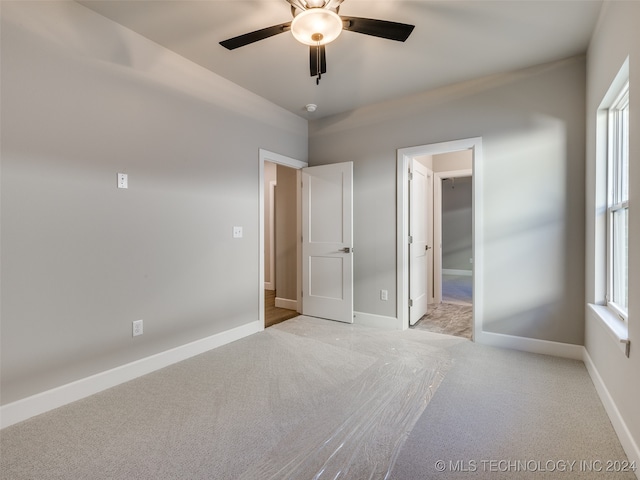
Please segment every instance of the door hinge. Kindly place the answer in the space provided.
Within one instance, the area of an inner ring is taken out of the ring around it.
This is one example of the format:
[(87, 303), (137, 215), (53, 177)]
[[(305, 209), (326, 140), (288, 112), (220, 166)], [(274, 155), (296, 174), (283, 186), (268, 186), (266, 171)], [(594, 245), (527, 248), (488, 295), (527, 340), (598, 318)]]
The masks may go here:
[(408, 243), (411, 244), (413, 243), (413, 238), (410, 234), (408, 237)]
[(413, 172), (411, 171), (408, 172), (408, 177), (409, 181), (412, 181), (413, 179)]
[(413, 307), (413, 300), (411, 299), (409, 299), (409, 307)]

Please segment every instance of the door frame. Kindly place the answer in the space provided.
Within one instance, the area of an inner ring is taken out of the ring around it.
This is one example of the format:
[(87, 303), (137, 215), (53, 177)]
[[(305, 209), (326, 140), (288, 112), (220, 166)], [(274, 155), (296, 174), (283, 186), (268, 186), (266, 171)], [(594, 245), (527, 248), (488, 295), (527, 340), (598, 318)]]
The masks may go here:
[(397, 318), (402, 330), (409, 328), (409, 247), (408, 243), (409, 227), (409, 166), (412, 158), (420, 156), (441, 154), (465, 150), (472, 150), (472, 187), (473, 193), (472, 216), (473, 220), (472, 235), (473, 240), (472, 255), (474, 260), (473, 275), (473, 340), (482, 332), (483, 318), (483, 293), (481, 280), (483, 276), (483, 253), (482, 234), (483, 230), (482, 185), (482, 137), (477, 137), (397, 149), (397, 260), (396, 264), (397, 272)]
[[(265, 220), (264, 215), (265, 202), (264, 179), (264, 164), (266, 161), (299, 170), (308, 166), (307, 162), (302, 161), (263, 149), (259, 149), (259, 203), (258, 208), (259, 212), (259, 226), (258, 230), (259, 244), (258, 250), (259, 264), (258, 282), (259, 284), (259, 320), (261, 327), (264, 331), (265, 319), (264, 311), (265, 307), (265, 297), (264, 293), (265, 281), (264, 277), (265, 273), (264, 262), (265, 262), (264, 249)], [(298, 307), (301, 308), (300, 285), (298, 285), (297, 291), (297, 295)], [(301, 252), (297, 251), (298, 265), (298, 270), (300, 270), (300, 264)], [(301, 282), (301, 273), (298, 271), (298, 284)], [(299, 211), (301, 203), (299, 197), (297, 203)], [(298, 222), (300, 222), (300, 212), (298, 211)]]

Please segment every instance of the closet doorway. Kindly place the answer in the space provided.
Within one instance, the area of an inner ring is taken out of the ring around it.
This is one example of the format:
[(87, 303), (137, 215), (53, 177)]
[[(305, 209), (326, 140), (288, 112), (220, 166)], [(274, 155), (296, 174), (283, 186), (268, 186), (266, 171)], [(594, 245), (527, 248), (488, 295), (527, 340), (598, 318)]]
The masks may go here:
[(265, 196), (264, 203), (264, 252), (265, 328), (271, 326), (299, 315), (298, 296), (298, 274), (300, 253), (299, 248), (299, 213), (298, 202), (300, 179), (300, 170), (265, 160), (264, 167)]

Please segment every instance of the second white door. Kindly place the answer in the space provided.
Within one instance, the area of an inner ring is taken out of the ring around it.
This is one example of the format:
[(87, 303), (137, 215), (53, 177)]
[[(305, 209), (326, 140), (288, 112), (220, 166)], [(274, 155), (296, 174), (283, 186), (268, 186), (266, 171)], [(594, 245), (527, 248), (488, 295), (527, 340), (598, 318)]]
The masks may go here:
[(410, 303), (409, 308), (410, 325), (414, 325), (423, 316), (427, 313), (428, 303), (428, 261), (430, 248), (429, 241), (429, 213), (430, 201), (428, 193), (430, 189), (430, 183), (432, 179), (432, 174), (430, 170), (419, 162), (412, 160), (412, 173), (410, 181), (410, 225), (409, 229), (410, 239), (409, 251), (410, 255), (409, 276)]

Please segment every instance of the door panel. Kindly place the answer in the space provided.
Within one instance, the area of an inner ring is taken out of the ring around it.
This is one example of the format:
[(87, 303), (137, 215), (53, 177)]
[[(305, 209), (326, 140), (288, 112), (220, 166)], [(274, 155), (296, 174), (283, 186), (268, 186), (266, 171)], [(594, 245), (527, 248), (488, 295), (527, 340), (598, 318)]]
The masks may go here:
[(430, 178), (428, 169), (417, 161), (412, 161), (412, 178), (410, 182), (410, 225), (409, 230), (412, 241), (409, 248), (410, 258), (409, 286), (410, 292), (410, 305), (409, 309), (410, 325), (414, 325), (419, 319), (427, 313), (428, 299), (428, 263), (428, 232), (428, 208), (430, 201), (427, 197)]
[(311, 193), (315, 199), (323, 199), (319, 201), (310, 202), (310, 218), (314, 220), (310, 223), (309, 236), (310, 242), (317, 243), (344, 243), (344, 216), (343, 212), (344, 194), (344, 179), (341, 172), (332, 173), (324, 172), (320, 174), (316, 171), (313, 175), (309, 187), (313, 190)]
[(353, 323), (353, 270), (352, 215), (353, 166), (352, 162), (303, 168), (302, 207), (303, 241), (302, 245), (303, 265), (303, 314), (334, 320)]
[(321, 297), (339, 300), (344, 299), (342, 271), (345, 267), (343, 258), (321, 256), (310, 257), (310, 270), (314, 275), (310, 276), (309, 295), (317, 297)]

